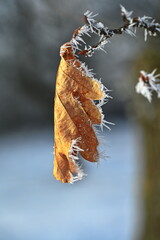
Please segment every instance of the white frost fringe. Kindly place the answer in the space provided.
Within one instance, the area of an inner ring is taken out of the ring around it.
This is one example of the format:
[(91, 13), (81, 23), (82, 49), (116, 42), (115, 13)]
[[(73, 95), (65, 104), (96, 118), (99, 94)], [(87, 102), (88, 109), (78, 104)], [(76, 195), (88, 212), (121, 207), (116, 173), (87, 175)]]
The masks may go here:
[(106, 149), (106, 141), (104, 135), (102, 135), (100, 130), (96, 127), (99, 127), (96, 125), (92, 125), (93, 129), (95, 133), (99, 143), (98, 148), (99, 157), (97, 162), (97, 166), (98, 166), (101, 160), (105, 160), (109, 158), (110, 157), (106, 155), (106, 151), (103, 149)]
[(86, 177), (86, 175), (83, 171), (81, 167), (82, 166), (79, 166), (77, 162), (79, 159), (78, 155), (80, 151), (85, 151), (79, 147), (78, 148), (78, 143), (81, 139), (81, 137), (80, 137), (76, 139), (73, 139), (70, 147), (69, 153), (69, 157), (73, 162), (76, 166), (77, 170), (76, 168), (77, 172), (77, 176), (74, 176), (72, 175), (70, 183), (71, 183), (71, 184), (75, 182), (75, 181), (82, 180), (85, 175)]

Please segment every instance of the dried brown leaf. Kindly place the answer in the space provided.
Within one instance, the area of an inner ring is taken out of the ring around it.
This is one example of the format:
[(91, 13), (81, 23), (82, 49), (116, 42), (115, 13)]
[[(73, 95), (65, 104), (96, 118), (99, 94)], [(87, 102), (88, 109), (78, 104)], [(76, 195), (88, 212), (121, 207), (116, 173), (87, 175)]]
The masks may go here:
[(96, 135), (92, 126), (94, 124), (100, 124), (102, 120), (101, 114), (98, 108), (94, 103), (93, 100), (99, 100), (103, 99), (104, 95), (99, 82), (85, 75), (83, 69), (77, 69), (82, 66), (80, 62), (74, 55), (71, 43), (66, 43), (61, 47), (62, 57), (57, 74), (54, 113), (54, 137), (55, 145), (54, 152), (55, 150), (54, 165), (54, 175), (56, 179), (61, 181), (64, 183), (68, 182), (70, 183), (83, 177), (83, 172), (77, 162), (79, 154), (85, 159), (91, 162), (97, 162), (99, 157), (97, 147), (99, 143), (97, 139)]

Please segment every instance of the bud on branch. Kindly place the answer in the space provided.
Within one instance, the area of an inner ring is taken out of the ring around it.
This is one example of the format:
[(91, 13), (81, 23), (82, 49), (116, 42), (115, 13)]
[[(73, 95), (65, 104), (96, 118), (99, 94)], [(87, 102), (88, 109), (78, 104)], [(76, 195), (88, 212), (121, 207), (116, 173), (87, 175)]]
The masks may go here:
[(151, 102), (152, 98), (152, 92), (154, 91), (157, 93), (157, 97), (160, 98), (160, 79), (157, 78), (160, 77), (160, 74), (156, 75), (154, 75), (157, 69), (154, 69), (152, 73), (148, 74), (147, 72), (143, 71), (140, 72), (139, 82), (137, 83), (136, 88), (137, 93), (139, 93), (141, 94), (148, 99), (149, 102)]

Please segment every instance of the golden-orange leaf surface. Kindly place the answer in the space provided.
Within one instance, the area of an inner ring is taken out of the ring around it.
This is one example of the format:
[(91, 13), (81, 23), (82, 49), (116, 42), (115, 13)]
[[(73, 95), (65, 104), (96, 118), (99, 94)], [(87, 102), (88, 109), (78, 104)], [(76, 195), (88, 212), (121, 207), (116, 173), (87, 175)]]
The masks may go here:
[(75, 56), (71, 42), (68, 42), (61, 47), (61, 59), (57, 73), (54, 109), (54, 139), (55, 143), (54, 150), (54, 170), (53, 172), (56, 179), (64, 183), (71, 183), (82, 178), (84, 174), (77, 161), (79, 158), (79, 154), (88, 161), (93, 162), (98, 162), (99, 154), (97, 148), (99, 143), (93, 128), (93, 124), (101, 124), (102, 120), (102, 115), (99, 108), (95, 105), (93, 100), (100, 100), (104, 98), (104, 93), (101, 89), (100, 82), (86, 75), (85, 69), (80, 61)]

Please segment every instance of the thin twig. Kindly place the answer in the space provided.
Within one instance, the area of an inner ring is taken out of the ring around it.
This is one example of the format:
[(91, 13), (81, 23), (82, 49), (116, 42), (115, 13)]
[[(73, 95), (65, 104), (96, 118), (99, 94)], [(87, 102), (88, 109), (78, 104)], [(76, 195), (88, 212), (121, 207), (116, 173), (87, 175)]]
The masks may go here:
[(107, 40), (117, 34), (121, 34), (125, 32), (126, 33), (132, 36), (135, 36), (135, 32), (133, 32), (133, 28), (144, 28), (145, 30), (145, 42), (147, 39), (147, 35), (156, 36), (160, 31), (160, 25), (159, 23), (155, 23), (155, 20), (149, 21), (153, 18), (145, 16), (141, 18), (142, 17), (137, 17), (131, 18), (132, 12), (128, 12), (122, 5), (121, 8), (121, 15), (124, 22), (124, 24), (120, 27), (116, 29), (109, 29), (108, 27), (104, 27), (103, 23), (100, 22), (96, 22), (94, 18), (93, 17), (97, 15), (92, 15), (92, 12), (87, 11), (84, 15), (84, 17), (85, 25), (89, 28), (91, 33), (94, 33), (101, 37), (98, 43), (82, 51), (79, 51), (78, 54), (89, 56), (93, 56), (94, 50), (99, 49), (103, 50), (104, 45), (109, 41)]

